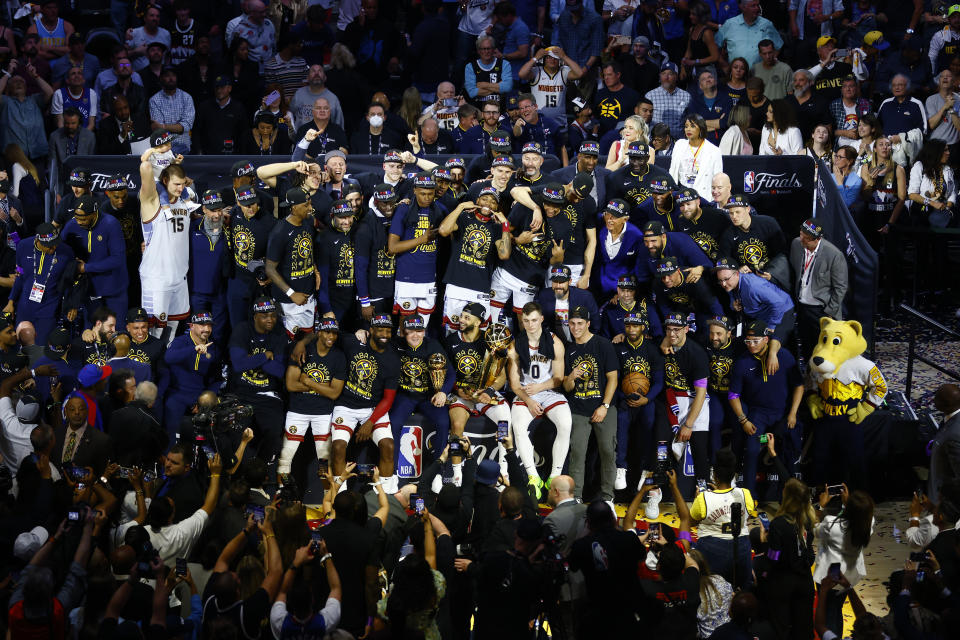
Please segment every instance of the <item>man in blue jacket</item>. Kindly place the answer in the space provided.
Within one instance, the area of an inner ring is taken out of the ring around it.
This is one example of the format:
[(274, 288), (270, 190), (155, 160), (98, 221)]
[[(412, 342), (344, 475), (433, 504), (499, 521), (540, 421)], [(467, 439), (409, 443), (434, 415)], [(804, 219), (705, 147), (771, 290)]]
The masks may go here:
[(700, 246), (688, 234), (679, 231), (667, 232), (660, 221), (648, 221), (643, 228), (643, 241), (648, 253), (645, 260), (639, 260), (637, 266), (637, 277), (639, 282), (644, 283), (657, 278), (656, 268), (660, 259), (670, 256), (675, 257), (688, 282), (694, 282), (702, 277), (705, 271), (711, 269), (713, 265)]
[(629, 222), (630, 208), (624, 200), (614, 199), (607, 203), (603, 213), (604, 227), (599, 230), (597, 243), (600, 268), (599, 284), (604, 299), (611, 297), (615, 292), (620, 277), (634, 272), (643, 259), (643, 233), (635, 226)]
[(220, 352), (211, 340), (213, 328), (213, 317), (209, 311), (198, 311), (192, 316), (189, 331), (177, 337), (171, 342), (164, 355), (164, 359), (170, 371), (170, 384), (165, 401), (164, 420), (170, 443), (175, 443), (180, 421), (187, 409), (193, 405), (204, 390), (213, 389), (219, 386), (216, 381), (220, 372)]
[(117, 330), (123, 330), (125, 323), (125, 312), (128, 307), (127, 289), (130, 283), (126, 266), (126, 247), (121, 223), (113, 216), (100, 214), (98, 202), (89, 193), (77, 199), (73, 212), (73, 218), (66, 223), (63, 230), (63, 240), (73, 251), (77, 259), (77, 272), (88, 274), (89, 288), (85, 311), (85, 325), (89, 323), (94, 310), (99, 307), (106, 306), (117, 311)]
[(224, 346), (228, 331), (227, 287), (225, 278), (229, 253), (226, 230), (223, 224), (223, 210), (225, 204), (219, 191), (207, 189), (202, 196), (203, 216), (190, 224), (190, 267), (188, 274), (191, 309), (209, 309), (214, 320), (213, 331), (213, 340), (220, 348)]

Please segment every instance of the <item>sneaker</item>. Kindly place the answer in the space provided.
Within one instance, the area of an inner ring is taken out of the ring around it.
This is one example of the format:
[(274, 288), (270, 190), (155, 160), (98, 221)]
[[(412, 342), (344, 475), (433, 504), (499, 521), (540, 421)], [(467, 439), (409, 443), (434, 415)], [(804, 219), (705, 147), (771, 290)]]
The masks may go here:
[(532, 489), (535, 499), (539, 502), (543, 493), (543, 488), (544, 484), (542, 480), (537, 476), (529, 476), (528, 485)]
[(616, 473), (615, 486), (615, 490), (621, 490), (626, 489), (626, 478), (627, 468), (617, 468)]
[(648, 520), (656, 520), (660, 514), (659, 504), (662, 498), (662, 492), (660, 488), (655, 488), (648, 492), (647, 496), (647, 500), (645, 508), (645, 518)]
[(637, 491), (640, 491), (642, 489), (647, 478), (652, 476), (654, 474), (648, 470), (643, 470), (641, 477), (637, 486)]

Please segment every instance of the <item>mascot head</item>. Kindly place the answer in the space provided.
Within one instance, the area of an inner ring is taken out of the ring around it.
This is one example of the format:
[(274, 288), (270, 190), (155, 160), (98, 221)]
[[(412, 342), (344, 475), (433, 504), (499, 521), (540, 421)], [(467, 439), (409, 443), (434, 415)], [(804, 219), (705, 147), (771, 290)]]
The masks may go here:
[(862, 354), (867, 349), (867, 343), (862, 334), (862, 325), (856, 321), (836, 321), (829, 317), (821, 317), (820, 322), (820, 332), (817, 344), (813, 350), (810, 364), (813, 369), (822, 374), (828, 374), (837, 370), (846, 361)]

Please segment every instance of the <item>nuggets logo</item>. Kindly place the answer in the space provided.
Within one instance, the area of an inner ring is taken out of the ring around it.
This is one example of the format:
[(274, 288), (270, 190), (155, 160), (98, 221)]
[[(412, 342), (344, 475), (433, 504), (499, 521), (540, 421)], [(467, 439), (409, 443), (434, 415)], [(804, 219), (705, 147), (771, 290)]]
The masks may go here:
[(485, 266), (487, 256), (491, 242), (491, 237), (488, 229), (479, 226), (471, 225), (464, 236), (463, 244), (460, 255), (460, 262), (467, 262), (479, 266)]
[(301, 234), (296, 241), (294, 250), (297, 255), (304, 259), (312, 257), (312, 243), (308, 234)]
[(363, 355), (355, 360), (353, 370), (359, 380), (364, 381), (371, 379), (376, 376), (377, 368), (376, 361), (368, 356)]
[(335, 420), (334, 422), (337, 424), (343, 424), (343, 422), (344, 422), (342, 417), (338, 416)]
[[(309, 363), (301, 370), (314, 381), (319, 384), (329, 383), (332, 378), (326, 366)], [(320, 395), (315, 391), (311, 389), (306, 392), (315, 395)]]
[(741, 261), (745, 264), (758, 269), (762, 268), (767, 264), (766, 248), (764, 244), (755, 238), (751, 238), (740, 243), (738, 247), (738, 253)]
[(694, 240), (712, 260), (717, 259), (719, 247), (717, 241), (713, 237), (706, 233), (701, 231), (691, 232), (693, 233), (688, 232)]
[(729, 376), (731, 368), (731, 359), (725, 357), (713, 358), (710, 364), (711, 382), (712, 386), (719, 391), (727, 391), (729, 387)]
[(622, 107), (618, 100), (614, 99), (611, 100), (605, 99), (598, 104), (600, 118), (611, 118), (619, 120)]
[(666, 361), (665, 366), (665, 375), (667, 380), (674, 383), (681, 382), (682, 376), (679, 368), (676, 362), (671, 359)]
[(472, 355), (467, 354), (458, 360), (458, 371), (468, 377), (475, 373), (478, 370), (479, 366), (478, 360)]
[(688, 307), (690, 304), (690, 298), (687, 294), (678, 292), (673, 292), (673, 290), (668, 290), (667, 295), (671, 301), (674, 305), (684, 307)]
[(292, 435), (296, 435), (297, 431), (297, 429), (296, 425), (290, 425), (288, 428), (288, 432)]
[(600, 393), (597, 372), (597, 365), (591, 357), (578, 357), (574, 362), (573, 369), (579, 368), (584, 374), (575, 381), (574, 395), (579, 398), (592, 398), (599, 397)]
[(408, 359), (404, 358), (401, 364), (401, 374), (402, 372), (401, 384), (413, 391), (420, 391), (425, 389), (426, 378), (422, 361), (414, 358)]
[(629, 373), (641, 373), (650, 379), (650, 364), (645, 359), (635, 360), (629, 360), (626, 368)]
[(251, 234), (245, 229), (242, 228), (237, 230), (234, 236), (234, 244), (236, 248), (238, 257), (246, 258), (247, 254), (253, 247), (253, 239)]

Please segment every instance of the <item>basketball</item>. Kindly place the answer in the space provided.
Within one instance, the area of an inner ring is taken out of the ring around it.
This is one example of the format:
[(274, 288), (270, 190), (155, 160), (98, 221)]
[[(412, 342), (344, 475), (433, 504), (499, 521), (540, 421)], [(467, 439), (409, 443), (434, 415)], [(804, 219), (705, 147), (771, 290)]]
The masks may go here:
[(635, 371), (624, 376), (621, 382), (621, 389), (624, 394), (629, 397), (633, 394), (640, 394), (645, 395), (648, 391), (650, 387), (650, 380), (641, 372)]

